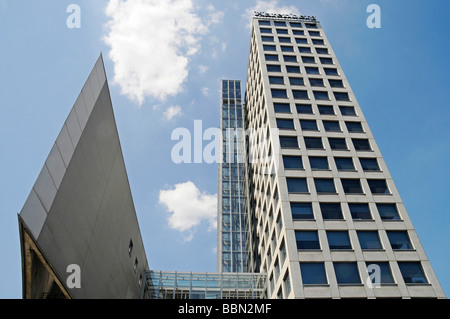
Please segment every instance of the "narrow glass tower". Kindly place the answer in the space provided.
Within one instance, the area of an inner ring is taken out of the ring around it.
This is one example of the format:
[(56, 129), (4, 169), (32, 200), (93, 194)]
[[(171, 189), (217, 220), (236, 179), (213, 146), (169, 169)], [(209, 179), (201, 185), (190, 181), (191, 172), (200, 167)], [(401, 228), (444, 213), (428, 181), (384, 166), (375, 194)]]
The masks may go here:
[(248, 189), (246, 181), (246, 173), (244, 138), (243, 106), (241, 99), (241, 82), (238, 80), (222, 80), (221, 94), (221, 122), (220, 126), (222, 134), (221, 157), (219, 162), (218, 219), (217, 267), (219, 272), (247, 272), (246, 262), (244, 208), (246, 202), (245, 198)]
[[(366, 298), (393, 297), (406, 298), (425, 297), (446, 298), (436, 277), (365, 118), (347, 79), (320, 24), (314, 17), (257, 13), (253, 19), (249, 63), (245, 93), (246, 125), (248, 131), (248, 157), (256, 160), (250, 161), (249, 171), (252, 232), (254, 246), (251, 250), (256, 261), (249, 267), (249, 271), (268, 273), (268, 298)], [(234, 248), (232, 239), (225, 250), (224, 242), (220, 243), (220, 256)], [(258, 154), (266, 154), (271, 160), (259, 160)], [(233, 235), (230, 222), (227, 234)], [(251, 135), (252, 131), (265, 133)]]

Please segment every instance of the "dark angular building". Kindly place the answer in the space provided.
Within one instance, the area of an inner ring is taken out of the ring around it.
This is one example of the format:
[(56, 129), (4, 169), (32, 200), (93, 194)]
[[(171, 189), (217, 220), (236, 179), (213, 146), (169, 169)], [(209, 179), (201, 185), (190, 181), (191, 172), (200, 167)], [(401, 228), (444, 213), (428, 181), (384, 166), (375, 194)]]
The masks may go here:
[(139, 298), (142, 292), (143, 278), (148, 265), (130, 189), (116, 125), (102, 57), (100, 55), (66, 120), (18, 217), (21, 243), (23, 282), (23, 298), (84, 298)]

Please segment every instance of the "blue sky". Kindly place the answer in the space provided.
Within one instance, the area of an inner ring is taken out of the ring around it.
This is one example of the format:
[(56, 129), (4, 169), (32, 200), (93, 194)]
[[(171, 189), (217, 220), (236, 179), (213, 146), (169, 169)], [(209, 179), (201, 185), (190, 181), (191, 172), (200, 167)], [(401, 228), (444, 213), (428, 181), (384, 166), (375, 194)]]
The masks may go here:
[[(450, 161), (449, 100), (449, 19), (450, 2), (443, 0), (428, 1), (408, 0), (387, 1), (341, 0), (287, 0), (269, 1), (245, 0), (213, 1), (209, 0), (125, 1), (50, 0), (44, 1), (0, 0), (0, 202), (0, 298), (21, 298), (21, 264), (17, 217), (66, 118), (99, 54), (103, 53), (123, 152), (150, 267), (157, 270), (216, 271), (216, 232), (214, 228), (214, 203), (217, 190), (217, 165), (204, 163), (176, 164), (171, 160), (171, 150), (176, 142), (171, 140), (172, 130), (182, 127), (193, 131), (194, 120), (202, 120), (203, 130), (219, 125), (219, 81), (223, 78), (246, 80), (250, 36), (249, 21), (253, 10), (298, 12), (318, 17), (362, 108), (432, 265), (446, 294), (450, 296), (449, 245), (450, 212), (448, 207), (450, 171), (447, 166)], [(381, 29), (368, 29), (366, 8), (372, 2), (381, 7)], [(65, 10), (72, 3), (80, 6), (81, 28), (68, 28), (66, 22), (71, 13)], [(197, 224), (187, 225), (185, 220), (194, 220)], [(173, 199), (172, 206), (166, 198), (164, 194)]]

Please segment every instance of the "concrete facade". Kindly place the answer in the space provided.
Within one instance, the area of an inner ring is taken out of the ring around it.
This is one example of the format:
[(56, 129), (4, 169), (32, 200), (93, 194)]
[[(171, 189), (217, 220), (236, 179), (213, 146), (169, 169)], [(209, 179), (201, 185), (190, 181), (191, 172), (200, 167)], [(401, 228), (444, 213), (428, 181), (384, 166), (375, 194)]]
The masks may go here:
[[(271, 162), (255, 161), (250, 164), (252, 218), (256, 228), (254, 253), (261, 264), (250, 270), (268, 274), (268, 297), (273, 298), (412, 298), (420, 297), (446, 298), (435, 275), (372, 133), (347, 79), (319, 22), (314, 19), (306, 18), (260, 15), (253, 19), (248, 71), (245, 95), (246, 121), (250, 129), (263, 131), (266, 135), (257, 134), (249, 139), (249, 157), (264, 153), (272, 155)], [(378, 287), (370, 286), (373, 265), (378, 266)], [(386, 207), (396, 209), (398, 215), (386, 215)], [(335, 239), (347, 237), (346, 246)], [(335, 207), (340, 211), (326, 211), (326, 207)]]
[[(81, 298), (140, 298), (144, 273), (148, 266), (123, 158), (102, 57), (100, 56), (82, 89), (52, 149), (22, 210), (18, 216), (21, 236), (23, 275), (23, 298), (45, 298), (50, 297)], [(81, 288), (70, 288), (73, 277), (69, 278), (73, 272), (68, 265), (79, 265)]]

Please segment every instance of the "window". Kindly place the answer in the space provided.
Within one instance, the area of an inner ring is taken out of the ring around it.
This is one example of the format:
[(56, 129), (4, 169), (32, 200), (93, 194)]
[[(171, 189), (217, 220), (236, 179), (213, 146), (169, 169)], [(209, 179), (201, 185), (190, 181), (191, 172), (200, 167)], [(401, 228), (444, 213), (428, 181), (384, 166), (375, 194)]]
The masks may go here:
[(306, 38), (295, 38), (297, 44), (306, 44), (308, 43)]
[(302, 57), (302, 62), (305, 63), (315, 63), (315, 61), (314, 57), (310, 57), (302, 56), (301, 59)]
[(260, 32), (263, 33), (272, 33), (272, 29), (270, 28), (260, 28)]
[(278, 35), (279, 34), (288, 34), (288, 30), (286, 29), (276, 29)]
[(341, 207), (342, 206), (338, 203), (320, 203), (321, 212), (322, 214), (322, 218), (325, 220), (342, 220), (343, 218)]
[(292, 203), (290, 204), (291, 208), (292, 218), (295, 220), (310, 220), (314, 219), (313, 211), (311, 203)]
[(335, 115), (335, 113), (333, 107), (334, 106), (328, 105), (319, 105), (318, 107), (320, 115)]
[(356, 116), (356, 113), (354, 107), (350, 106), (351, 107), (343, 106), (339, 106), (340, 111), (343, 116)]
[(348, 93), (344, 92), (333, 92), (335, 97), (337, 101), (350, 101), (350, 99)]
[(312, 86), (319, 87), (323, 87), (325, 86), (323, 81), (322, 79), (310, 78), (309, 79), (310, 85)]
[(291, 38), (287, 37), (279, 37), (278, 39), (280, 43), (291, 43)]
[(265, 57), (266, 61), (279, 61), (278, 55), (274, 55), (266, 54)]
[(370, 151), (372, 150), (368, 139), (352, 139), (353, 144), (356, 150), (359, 151)]
[(363, 204), (355, 203), (352, 204), (348, 203), (352, 218), (355, 220), (363, 220), (372, 219), (371, 213), (368, 204), (362, 203)]
[(328, 49), (326, 48), (316, 48), (317, 55), (318, 54), (329, 54)]
[(380, 171), (380, 169), (378, 165), (377, 160), (376, 158), (360, 158), (359, 160), (364, 171)]
[(262, 36), (262, 41), (265, 42), (274, 42), (274, 37), (272, 36)]
[(334, 185), (334, 181), (331, 177), (331, 179), (319, 178), (321, 179), (314, 179), (316, 189), (317, 193), (331, 193), (335, 194), (336, 192), (335, 186)]
[(321, 63), (324, 64), (333, 64), (333, 62), (332, 58), (327, 58), (321, 57), (319, 58)]
[(309, 74), (316, 74), (316, 75), (320, 74), (319, 69), (316, 67), (305, 67), (305, 69), (308, 75)]
[(136, 273), (137, 272), (138, 266), (138, 260), (136, 257), (135, 260), (133, 267), (133, 269)]
[(305, 140), (306, 148), (309, 149), (323, 149), (323, 146), (322, 141), (320, 137), (305, 137), (304, 140)]
[(314, 23), (307, 23), (304, 25), (308, 28), (317, 28), (317, 25)]
[(267, 65), (267, 71), (270, 72), (281, 72), (281, 68), (280, 65)]
[(338, 170), (341, 171), (354, 171), (355, 169), (354, 164), (353, 166), (353, 161), (351, 157), (335, 157), (335, 162)]
[(269, 76), (269, 80), (270, 84), (284, 84), (284, 80), (283, 77), (273, 76)]
[(223, 214), (222, 217), (222, 229), (225, 231), (230, 231), (231, 229), (231, 221), (230, 214)]
[(341, 132), (341, 129), (338, 121), (323, 121), (323, 126), (324, 124), (325, 131), (336, 132)]
[(304, 83), (303, 78), (290, 77), (289, 79), (290, 83), (290, 85), (295, 86), (304, 86)]
[(228, 179), (230, 176), (229, 168), (224, 166), (222, 169), (222, 175), (224, 179)]
[(302, 129), (302, 130), (317, 131), (318, 129), (317, 124), (315, 120), (300, 120), (300, 125)]
[(302, 277), (302, 281), (304, 285), (323, 285), (327, 284), (327, 279), (324, 264), (323, 262), (309, 262), (305, 263), (301, 262), (300, 265), (301, 273)]
[(286, 26), (286, 23), (283, 21), (276, 21), (274, 22), (275, 26)]
[(369, 185), (370, 191), (371, 189), (372, 194), (390, 194), (390, 193), (385, 180), (367, 180)]
[(274, 109), (276, 113), (291, 113), (290, 109), (290, 105), (286, 103), (274, 103)]
[(289, 271), (287, 270), (283, 279), (283, 284), (285, 288), (285, 296), (287, 296), (289, 295), (291, 291), (291, 287), (290, 280)]
[(260, 20), (258, 20), (260, 26), (261, 25), (270, 25), (270, 21)]
[(373, 266), (377, 266), (379, 268), (379, 272), (378, 277), (375, 275), (372, 281), (373, 284), (377, 284), (376, 279), (378, 278), (379, 280), (378, 284), (394, 284), (395, 282), (393, 278), (391, 270), (389, 264), (389, 262), (366, 262), (366, 266), (369, 275), (372, 275), (374, 270)]
[(285, 89), (271, 89), (272, 97), (275, 98), (287, 98), (287, 93)]
[(328, 92), (326, 91), (313, 91), (314, 97), (317, 100), (329, 100)]
[(309, 47), (305, 47), (299, 46), (298, 49), (300, 53), (312, 53), (311, 50), (311, 48)]
[(286, 69), (288, 73), (301, 73), (300, 71), (300, 67), (296, 66), (286, 66)]
[(222, 185), (223, 194), (226, 195), (230, 194), (230, 182), (226, 181), (224, 181), (223, 180)]
[(345, 193), (348, 194), (363, 194), (363, 192), (360, 181), (359, 179), (341, 179), (342, 185)]
[(292, 55), (284, 55), (283, 57), (285, 62), (297, 62), (297, 57)]
[[(286, 246), (284, 240), (285, 239), (282, 239), (282, 243), (280, 245), (280, 257), (281, 265), (283, 265), (285, 260), (286, 260), (286, 254), (287, 254), (286, 250)], [(279, 215), (278, 219), (282, 218)], [(279, 233), (279, 229), (277, 229), (278, 231)]]
[(330, 79), (328, 80), (331, 87), (343, 88), (344, 86), (342, 80), (332, 80)]
[(291, 27), (295, 27), (302, 28), (302, 24), (297, 22), (290, 22)]
[(130, 239), (128, 250), (128, 253), (130, 257), (131, 257), (133, 249), (133, 241)]
[(359, 133), (364, 132), (363, 128), (362, 127), (361, 122), (345, 122), (347, 128), (350, 133)]
[(295, 231), (295, 235), (297, 244), (297, 249), (311, 250), (315, 250), (320, 249), (320, 245), (317, 231)]
[(360, 284), (361, 282), (358, 269), (357, 264), (356, 262), (334, 262), (333, 264), (336, 276), (337, 282), (339, 285), (343, 285)]
[(309, 35), (312, 36), (320, 36), (320, 32), (318, 31), (308, 31)]
[(305, 90), (292, 90), (293, 95), (294, 99), (309, 99), (308, 92)]
[(327, 237), (330, 249), (333, 250), (348, 250), (352, 249), (352, 248), (349, 236), (347, 231), (327, 231)]
[(302, 30), (292, 30), (293, 34), (296, 35), (304, 35), (304, 31)]
[(329, 167), (327, 157), (309, 157), (310, 165), (312, 170), (329, 170)]
[(377, 231), (357, 231), (357, 235), (360, 243), (361, 249), (365, 250), (368, 249), (378, 250), (382, 249), (382, 246)]
[[(280, 272), (280, 267), (279, 263), (278, 258), (276, 258), (274, 264), (274, 271), (275, 281), (278, 277)], [(281, 292), (281, 288), (279, 293), (280, 294)]]
[(312, 107), (311, 105), (301, 104), (296, 104), (297, 113), (302, 114), (313, 114)]
[(312, 39), (313, 44), (316, 45), (324, 45), (324, 40), (320, 39)]
[(377, 203), (377, 208), (379, 213), (382, 220), (400, 220), (400, 217), (397, 208), (395, 204), (381, 204)]
[(286, 52), (294, 52), (294, 50), (292, 46), (281, 46), (281, 51)]
[(307, 185), (306, 178), (286, 178), (287, 182), (288, 192), (291, 193), (308, 193), (308, 187)]
[(328, 138), (329, 143), (332, 150), (348, 150), (346, 143), (345, 138)]
[(391, 244), (392, 249), (397, 250), (410, 250), (414, 249), (410, 241), (407, 231), (387, 231), (387, 235)]
[(277, 126), (279, 129), (290, 130), (295, 130), (294, 124), (292, 119), (276, 119), (277, 125)]
[(398, 262), (398, 265), (400, 269), (403, 278), (406, 284), (424, 284), (428, 283), (427, 279), (426, 278), (422, 267), (420, 262)]
[(298, 142), (297, 137), (284, 136), (280, 136), (280, 144), (282, 148), (298, 148)]
[(326, 75), (337, 76), (339, 75), (337, 69), (333, 68), (324, 68), (325, 73)]

